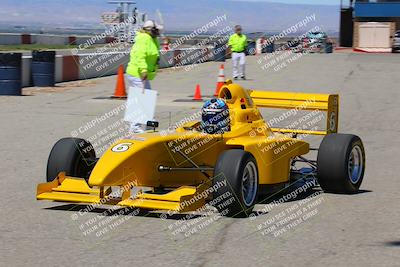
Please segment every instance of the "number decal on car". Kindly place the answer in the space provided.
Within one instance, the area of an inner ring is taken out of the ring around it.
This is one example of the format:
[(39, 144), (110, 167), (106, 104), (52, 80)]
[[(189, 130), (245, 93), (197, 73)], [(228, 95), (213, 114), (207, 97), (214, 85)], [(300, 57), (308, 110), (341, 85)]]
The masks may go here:
[(115, 146), (111, 149), (114, 152), (124, 152), (128, 150), (132, 144), (133, 143), (121, 143)]
[(330, 126), (329, 127), (332, 132), (336, 131), (336, 116), (335, 112), (331, 112), (329, 122)]

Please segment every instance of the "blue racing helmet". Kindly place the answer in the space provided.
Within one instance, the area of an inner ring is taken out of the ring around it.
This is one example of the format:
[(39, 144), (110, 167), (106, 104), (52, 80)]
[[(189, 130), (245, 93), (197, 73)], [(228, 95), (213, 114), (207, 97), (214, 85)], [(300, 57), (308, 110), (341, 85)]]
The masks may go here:
[(230, 131), (230, 124), (229, 109), (225, 101), (221, 99), (214, 98), (209, 100), (203, 105), (202, 112), (202, 128), (206, 133), (213, 134), (222, 133)]

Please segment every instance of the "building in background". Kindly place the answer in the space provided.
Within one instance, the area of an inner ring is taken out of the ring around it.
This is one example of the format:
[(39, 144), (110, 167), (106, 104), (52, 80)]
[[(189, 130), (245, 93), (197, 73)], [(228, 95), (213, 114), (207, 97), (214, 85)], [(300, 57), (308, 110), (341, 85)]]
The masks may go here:
[(398, 30), (400, 30), (400, 0), (350, 0), (347, 6), (342, 1), (341, 8), (340, 39), (341, 46), (350, 47), (367, 51), (380, 52), (387, 52), (391, 51), (394, 33)]
[(340, 46), (345, 47), (352, 47), (353, 45), (353, 29), (354, 25), (353, 20), (353, 2), (352, 0), (347, 3), (348, 4), (343, 3), (343, 0), (341, 0), (340, 17), (340, 31), (339, 38)]

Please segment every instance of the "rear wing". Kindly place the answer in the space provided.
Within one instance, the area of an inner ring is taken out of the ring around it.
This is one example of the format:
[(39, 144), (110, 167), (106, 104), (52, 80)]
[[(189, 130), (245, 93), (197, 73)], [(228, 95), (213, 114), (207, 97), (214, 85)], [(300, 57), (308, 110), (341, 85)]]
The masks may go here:
[(292, 109), (297, 111), (302, 110), (320, 111), (326, 113), (326, 131), (301, 129), (283, 128), (271, 128), (272, 131), (277, 132), (300, 134), (305, 134), (324, 135), (338, 132), (339, 106), (339, 96), (336, 94), (314, 94), (290, 92), (280, 92), (260, 91), (250, 90), (249, 93), (256, 107), (286, 109)]

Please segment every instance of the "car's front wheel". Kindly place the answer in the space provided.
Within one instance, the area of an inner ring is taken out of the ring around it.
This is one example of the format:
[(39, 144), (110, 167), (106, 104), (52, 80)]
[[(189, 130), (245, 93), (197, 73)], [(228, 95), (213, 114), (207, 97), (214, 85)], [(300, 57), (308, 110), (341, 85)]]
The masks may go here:
[(213, 196), (214, 205), (222, 215), (230, 217), (246, 217), (251, 213), (256, 201), (257, 197), (259, 179), (258, 172), (257, 163), (254, 157), (251, 153), (238, 149), (232, 149), (223, 152), (218, 159), (214, 171), (213, 185), (215, 189)]
[(88, 179), (91, 171), (93, 169), (96, 158), (95, 150), (91, 144), (87, 141), (83, 139), (77, 138), (62, 138), (54, 145), (51, 151), (48, 159), (47, 170), (47, 181), (50, 182), (54, 180), (60, 172), (66, 172), (66, 175)]

